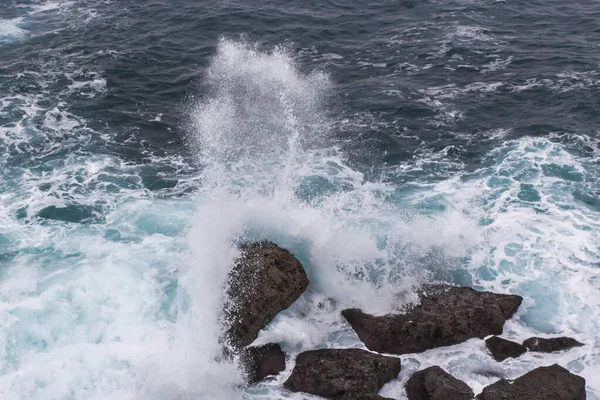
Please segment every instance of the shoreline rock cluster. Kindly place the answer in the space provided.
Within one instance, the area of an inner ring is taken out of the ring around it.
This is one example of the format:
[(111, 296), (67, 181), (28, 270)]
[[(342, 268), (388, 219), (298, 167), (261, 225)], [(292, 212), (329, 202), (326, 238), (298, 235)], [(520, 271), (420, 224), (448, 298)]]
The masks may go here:
[(487, 347), (495, 360), (500, 362), (508, 358), (516, 358), (529, 351), (534, 352), (548, 353), (567, 350), (576, 347), (585, 346), (574, 339), (566, 337), (548, 338), (544, 338), (534, 337), (527, 339), (521, 344), (504, 339), (497, 336), (493, 336), (485, 341)]
[[(480, 292), (470, 288), (441, 285), (425, 285), (419, 293), (419, 302), (400, 313), (377, 316), (370, 315), (359, 309), (342, 310), (342, 314), (369, 351), (354, 348), (309, 350), (298, 354), (292, 373), (282, 386), (293, 392), (303, 392), (335, 400), (386, 400), (377, 393), (387, 382), (396, 379), (401, 369), (401, 360), (397, 356), (460, 343), (473, 338), (486, 339), (485, 343), (492, 356), (499, 362), (511, 357), (517, 357), (527, 351), (548, 352), (560, 351), (584, 345), (571, 338), (529, 338), (521, 344), (497, 337), (502, 334), (505, 321), (511, 318), (522, 303), (521, 296)], [(222, 339), (226, 354), (238, 356), (245, 373), (248, 385), (285, 370), (285, 355), (278, 343), (272, 343), (261, 346), (251, 346), (261, 330), (268, 325), (279, 312), (288, 308), (299, 298), (309, 285), (308, 278), (301, 264), (291, 253), (270, 242), (258, 242), (242, 246), (240, 256), (229, 275), (228, 299), (223, 309), (225, 334)], [(585, 380), (558, 365), (537, 368), (512, 381), (502, 379), (486, 387), (476, 398), (480, 400), (540, 400), (544, 399), (565, 400), (586, 399)], [(414, 373), (405, 384), (408, 400), (474, 399), (475, 395), (468, 385), (452, 376), (437, 365)]]

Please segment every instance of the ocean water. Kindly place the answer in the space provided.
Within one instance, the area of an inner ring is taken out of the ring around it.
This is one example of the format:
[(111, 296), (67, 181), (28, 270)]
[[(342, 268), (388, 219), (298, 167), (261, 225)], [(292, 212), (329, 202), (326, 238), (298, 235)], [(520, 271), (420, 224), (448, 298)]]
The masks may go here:
[[(586, 345), (557, 355), (528, 354), (498, 364), (491, 359), (481, 339), (403, 357), (400, 377), (383, 387), (381, 395), (404, 400), (403, 384), (414, 370), (438, 364), (478, 391), (502, 376), (514, 378), (536, 367), (557, 363), (586, 378), (588, 399), (600, 399), (600, 27), (600, 5), (594, 1), (454, 0), (450, 1), (298, 2), (75, 0), (0, 0), (0, 398), (14, 399), (305, 399), (281, 389), (299, 351), (325, 347), (363, 347), (339, 312), (354, 305), (374, 313), (390, 312), (414, 298), (413, 291), (425, 282), (448, 282), (525, 297), (518, 314), (506, 324), (503, 337), (518, 341), (528, 337), (568, 335)], [(279, 341), (290, 356), (287, 370), (275, 379), (245, 388), (237, 365), (217, 362), (224, 283), (240, 242), (269, 239), (291, 250), (303, 262), (312, 283), (306, 293), (262, 331), (256, 343)]]

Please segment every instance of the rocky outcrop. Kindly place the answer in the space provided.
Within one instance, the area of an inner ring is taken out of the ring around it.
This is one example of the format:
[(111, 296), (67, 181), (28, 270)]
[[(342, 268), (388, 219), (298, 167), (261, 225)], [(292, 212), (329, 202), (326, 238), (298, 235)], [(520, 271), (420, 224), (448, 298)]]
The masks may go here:
[(284, 370), (286, 365), (285, 360), (285, 354), (278, 344), (271, 343), (266, 345), (254, 347), (246, 347), (241, 353), (240, 360), (246, 373), (246, 379), (248, 383), (255, 383), (262, 380), (270, 375), (275, 375)]
[(470, 387), (446, 372), (438, 366), (434, 366), (414, 373), (407, 382), (405, 387), (408, 400), (473, 400), (474, 394)]
[(585, 345), (572, 338), (567, 337), (549, 338), (545, 338), (533, 337), (528, 339), (523, 342), (523, 346), (526, 347), (529, 351), (538, 352), (545, 352), (547, 353), (567, 350), (575, 347), (579, 347)]
[(508, 358), (514, 358), (518, 357), (527, 351), (526, 346), (495, 336), (493, 336), (485, 341), (486, 346), (496, 361), (500, 362)]
[(476, 291), (470, 288), (439, 285), (430, 285), (424, 287), (419, 296), (420, 302), (402, 314), (391, 314), (383, 316), (373, 316), (365, 313), (358, 309), (347, 309), (341, 313), (351, 325), (359, 337), (370, 350), (387, 353), (402, 354), (420, 352), (437, 347), (453, 345), (475, 337), (483, 338), (492, 334), (497, 335), (502, 333), (504, 322), (516, 312), (522, 301), (521, 296)]
[(321, 349), (301, 353), (297, 358), (295, 367), (290, 377), (284, 385), (287, 389), (296, 392), (303, 392), (337, 400), (345, 399), (350, 400), (377, 398), (364, 396), (375, 396), (385, 383), (397, 377), (401, 369), (400, 359), (376, 354), (360, 349)]
[(586, 399), (585, 383), (585, 379), (579, 376), (573, 374), (561, 366), (555, 364), (548, 367), (543, 367), (537, 368), (518, 378), (513, 381), (502, 379), (486, 387), (477, 397), (478, 400), (581, 400)]
[(253, 342), (261, 330), (281, 311), (288, 308), (305, 290), (309, 283), (307, 276), (300, 262), (287, 251), (270, 242), (259, 242), (246, 245), (241, 248), (242, 253), (230, 273), (227, 294), (229, 299), (224, 308), (226, 331), (225, 341), (236, 352)]

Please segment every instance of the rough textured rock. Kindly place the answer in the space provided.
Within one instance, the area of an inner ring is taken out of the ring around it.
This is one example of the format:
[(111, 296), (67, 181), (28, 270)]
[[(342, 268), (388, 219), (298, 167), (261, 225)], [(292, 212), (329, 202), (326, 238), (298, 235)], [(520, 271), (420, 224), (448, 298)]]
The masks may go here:
[(295, 367), (289, 379), (283, 385), (288, 389), (295, 392), (304, 392), (332, 399), (364, 399), (366, 395), (376, 395), (385, 383), (397, 377), (401, 369), (400, 359), (376, 354), (361, 349), (321, 349), (301, 353), (297, 358)]
[(488, 338), (485, 342), (486, 346), (491, 353), (495, 360), (500, 362), (508, 358), (514, 358), (518, 357), (527, 351), (526, 346), (495, 336), (494, 337)]
[(474, 394), (470, 387), (446, 372), (438, 366), (434, 366), (414, 373), (407, 382), (405, 387), (408, 400), (473, 400)]
[(252, 347), (245, 348), (242, 352), (240, 358), (245, 370), (248, 383), (255, 383), (262, 380), (269, 375), (275, 375), (284, 370), (286, 365), (285, 360), (285, 354), (281, 349), (279, 344), (270, 343), (262, 346)]
[(528, 339), (523, 342), (523, 346), (527, 348), (529, 351), (540, 352), (553, 352), (566, 350), (570, 349), (574, 347), (579, 347), (585, 345), (572, 338), (565, 337), (551, 338), (543, 338), (533, 337)]
[(502, 379), (487, 387), (476, 397), (479, 400), (586, 400), (585, 379), (572, 373), (556, 364), (548, 367), (543, 367), (537, 368), (520, 377), (513, 381)]
[(224, 308), (225, 321), (227, 326), (226, 337), (227, 344), (237, 351), (253, 342), (261, 330), (281, 311), (288, 308), (304, 291), (309, 283), (307, 276), (301, 264), (287, 251), (270, 242), (259, 242), (243, 246), (241, 256), (236, 262), (229, 276), (229, 286), (227, 292), (229, 299)]
[(343, 315), (353, 327), (359, 337), (370, 350), (387, 353), (402, 354), (424, 351), (435, 347), (453, 345), (475, 337), (483, 338), (491, 334), (497, 335), (502, 333), (504, 322), (516, 312), (522, 301), (521, 296), (479, 292), (470, 288), (430, 285), (425, 287), (420, 294), (420, 303), (410, 308), (403, 314), (391, 314), (383, 316), (372, 316), (357, 309), (348, 309), (343, 311)]

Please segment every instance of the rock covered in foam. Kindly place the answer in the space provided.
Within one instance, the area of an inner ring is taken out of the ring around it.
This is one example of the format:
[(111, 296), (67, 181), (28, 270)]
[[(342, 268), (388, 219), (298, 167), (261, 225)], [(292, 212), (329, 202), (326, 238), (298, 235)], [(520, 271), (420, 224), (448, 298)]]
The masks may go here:
[(560, 365), (555, 364), (548, 367), (543, 367), (537, 368), (512, 381), (502, 379), (486, 387), (477, 397), (478, 400), (581, 400), (586, 399), (585, 383), (585, 379), (577, 375), (571, 373)]
[(400, 371), (401, 365), (400, 359), (393, 357), (378, 355), (365, 350), (357, 349), (321, 349), (304, 352), (298, 355), (294, 369), (291, 375), (284, 385), (289, 390), (296, 392), (303, 392), (338, 400), (344, 399), (348, 400), (377, 399), (376, 395), (383, 385), (392, 379), (396, 378)]
[(567, 337), (547, 338), (532, 337), (528, 339), (523, 342), (523, 346), (527, 348), (529, 351), (538, 352), (554, 352), (567, 350), (576, 347), (580, 347), (585, 345), (572, 338)]
[(475, 395), (468, 385), (449, 374), (441, 368), (437, 366), (433, 366), (420, 371), (412, 375), (405, 385), (406, 392), (408, 400), (472, 400)]
[(486, 346), (496, 361), (500, 362), (508, 358), (514, 358), (518, 357), (527, 351), (526, 347), (520, 344), (501, 338), (497, 336), (493, 336), (485, 341)]
[(285, 360), (285, 354), (279, 344), (271, 343), (262, 346), (250, 347), (245, 348), (241, 354), (241, 361), (244, 366), (248, 383), (255, 383), (262, 380), (268, 376), (275, 375), (284, 370), (286, 365)]
[(383, 316), (372, 316), (358, 309), (347, 309), (341, 313), (351, 325), (359, 337), (370, 350), (387, 353), (402, 354), (420, 352), (441, 346), (453, 345), (475, 337), (483, 338), (492, 334), (501, 334), (506, 320), (512, 317), (523, 300), (520, 296), (476, 291), (470, 288), (439, 285), (428, 285), (419, 293), (419, 303), (411, 307), (403, 314), (390, 314)]
[(227, 291), (229, 299), (225, 305), (224, 310), (226, 329), (226, 343), (237, 351), (253, 342), (264, 327), (281, 311), (288, 308), (305, 290), (310, 282), (300, 262), (288, 251), (270, 242), (258, 242), (242, 246), (242, 252), (229, 275), (229, 285)]

